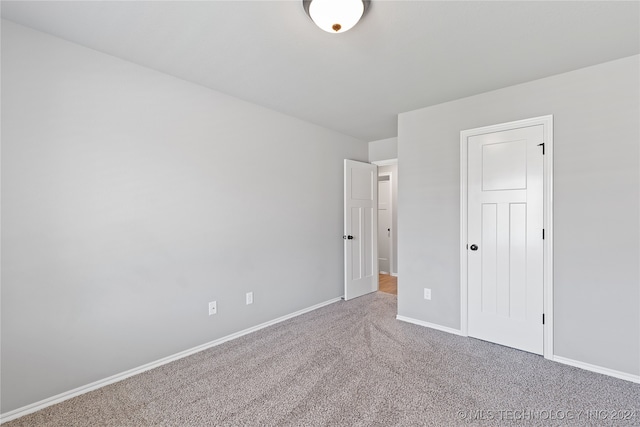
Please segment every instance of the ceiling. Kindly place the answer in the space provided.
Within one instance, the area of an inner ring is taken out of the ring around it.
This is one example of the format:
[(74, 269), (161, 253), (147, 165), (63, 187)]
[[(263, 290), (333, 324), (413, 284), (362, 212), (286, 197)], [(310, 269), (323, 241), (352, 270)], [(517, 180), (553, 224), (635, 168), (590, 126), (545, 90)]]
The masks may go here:
[(373, 1), (363, 20), (349, 32), (337, 35), (326, 33), (315, 26), (305, 14), (301, 0), (269, 1), (2, 1), (3, 18), (124, 59), (367, 141), (397, 136), (397, 114), (432, 105), (636, 54), (640, 51), (640, 1)]

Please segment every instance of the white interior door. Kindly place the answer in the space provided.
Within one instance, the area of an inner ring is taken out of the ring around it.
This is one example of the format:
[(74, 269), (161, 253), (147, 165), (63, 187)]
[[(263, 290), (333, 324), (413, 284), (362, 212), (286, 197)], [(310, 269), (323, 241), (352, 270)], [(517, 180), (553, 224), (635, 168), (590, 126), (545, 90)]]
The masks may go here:
[(392, 209), (391, 184), (390, 175), (382, 175), (378, 177), (378, 267), (380, 273), (391, 274), (391, 239)]
[(348, 160), (344, 160), (344, 232), (345, 282), (344, 299), (348, 300), (378, 290), (377, 238), (377, 165)]
[(543, 318), (543, 149), (544, 125), (537, 125), (468, 137), (468, 255), (467, 259), (468, 289), (468, 334), (474, 337), (538, 354), (543, 354), (544, 339)]

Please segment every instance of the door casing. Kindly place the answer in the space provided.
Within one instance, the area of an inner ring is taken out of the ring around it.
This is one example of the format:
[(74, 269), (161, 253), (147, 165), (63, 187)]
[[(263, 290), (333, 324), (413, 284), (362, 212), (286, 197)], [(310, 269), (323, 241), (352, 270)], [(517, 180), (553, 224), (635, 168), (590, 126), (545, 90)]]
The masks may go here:
[[(390, 229), (389, 234), (388, 247), (389, 261), (388, 259), (389, 269), (388, 274), (391, 275), (394, 269), (393, 260), (393, 232), (394, 234), (393, 225), (393, 176), (389, 171), (384, 173), (379, 173), (378, 178), (385, 176), (389, 177), (388, 178), (389, 186), (389, 227)], [(380, 203), (380, 182), (378, 179), (378, 203)], [(378, 240), (378, 248), (380, 248), (381, 244), (380, 240)], [(380, 222), (380, 215), (378, 215), (378, 222)], [(380, 264), (378, 267), (380, 268)]]
[(548, 359), (553, 359), (553, 256), (553, 144), (553, 115), (532, 118), (461, 131), (460, 138), (460, 216), (461, 220), (460, 227), (460, 326), (461, 335), (468, 336), (468, 285), (467, 266), (468, 258), (467, 239), (468, 205), (467, 201), (468, 187), (468, 146), (467, 141), (469, 137), (484, 134), (504, 131), (528, 126), (543, 125), (544, 142), (543, 191), (543, 216), (545, 235), (543, 243), (543, 290), (544, 294), (543, 305), (545, 320), (543, 328), (543, 356)]
[[(394, 206), (392, 198), (397, 197), (397, 167), (395, 173), (386, 172), (379, 175), (389, 175), (390, 177), (391, 192), (392, 196), (391, 207), (391, 227), (390, 270), (389, 274), (394, 277), (398, 277), (397, 266), (397, 239), (396, 230), (393, 224), (397, 225), (397, 219), (395, 223), (393, 218), (397, 216), (397, 206)], [(381, 160), (371, 162), (379, 167), (384, 166), (398, 166), (398, 158)]]

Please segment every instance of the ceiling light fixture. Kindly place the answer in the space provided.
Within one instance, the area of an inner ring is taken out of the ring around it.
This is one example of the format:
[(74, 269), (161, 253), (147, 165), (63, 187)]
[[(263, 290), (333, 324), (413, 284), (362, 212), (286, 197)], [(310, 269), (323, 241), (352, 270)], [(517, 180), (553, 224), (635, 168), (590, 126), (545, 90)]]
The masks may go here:
[(369, 7), (370, 0), (303, 0), (303, 4), (305, 11), (317, 26), (323, 30), (330, 33), (342, 33), (350, 29), (357, 24)]

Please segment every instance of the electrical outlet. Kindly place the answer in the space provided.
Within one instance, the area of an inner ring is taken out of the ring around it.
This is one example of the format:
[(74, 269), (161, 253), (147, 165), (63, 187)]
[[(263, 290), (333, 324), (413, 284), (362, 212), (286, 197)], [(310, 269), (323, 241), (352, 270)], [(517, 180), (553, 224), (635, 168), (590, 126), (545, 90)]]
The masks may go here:
[(427, 288), (424, 288), (424, 299), (429, 300), (431, 300), (431, 289)]
[(215, 301), (209, 302), (209, 306), (208, 304), (209, 310), (209, 316), (217, 314), (217, 302)]
[(250, 292), (246, 293), (246, 305), (249, 305), (253, 303), (253, 292)]

